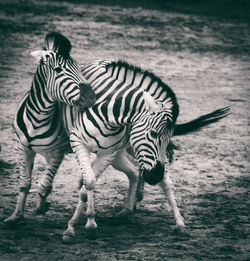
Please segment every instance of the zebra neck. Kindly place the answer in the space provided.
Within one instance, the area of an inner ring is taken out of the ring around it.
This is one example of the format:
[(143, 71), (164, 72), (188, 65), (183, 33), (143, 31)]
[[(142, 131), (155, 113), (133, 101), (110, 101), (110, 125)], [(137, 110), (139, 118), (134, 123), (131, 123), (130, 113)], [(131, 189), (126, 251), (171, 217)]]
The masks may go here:
[(55, 107), (57, 107), (58, 102), (54, 100), (47, 94), (46, 89), (45, 82), (40, 81), (39, 85), (36, 81), (36, 78), (34, 78), (30, 91), (26, 100), (26, 106), (30, 107), (30, 109), (34, 111), (34, 113), (38, 115), (35, 117), (41, 118), (48, 117), (54, 114)]
[(45, 114), (45, 110), (39, 110), (40, 100), (35, 101), (35, 104), (33, 104), (32, 96), (30, 91), (26, 93), (18, 107), (17, 112), (15, 116), (14, 123), (14, 128), (17, 135), (21, 143), (30, 148), (32, 142), (39, 144), (39, 139), (43, 139), (45, 137), (50, 137), (54, 133), (58, 133), (61, 128), (60, 120), (59, 105), (58, 103), (54, 103), (54, 104)]

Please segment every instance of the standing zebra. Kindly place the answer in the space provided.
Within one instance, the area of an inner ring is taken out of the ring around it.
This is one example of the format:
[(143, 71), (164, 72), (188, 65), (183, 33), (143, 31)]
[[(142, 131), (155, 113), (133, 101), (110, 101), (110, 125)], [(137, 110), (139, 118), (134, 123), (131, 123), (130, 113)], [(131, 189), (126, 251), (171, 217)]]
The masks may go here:
[(71, 44), (69, 40), (60, 34), (52, 32), (48, 34), (45, 39), (45, 45), (44, 50), (34, 52), (31, 54), (40, 60), (40, 61), (33, 79), (31, 89), (26, 93), (18, 107), (14, 122), (15, 131), (20, 141), (25, 160), (25, 171), (20, 173), (20, 190), (15, 211), (5, 222), (12, 222), (17, 221), (23, 217), (26, 198), (30, 188), (32, 171), (34, 160), (36, 153), (43, 155), (46, 159), (47, 163), (47, 169), (43, 177), (40, 182), (38, 192), (40, 196), (37, 207), (37, 211), (42, 213), (46, 211), (46, 206), (45, 201), (51, 190), (51, 185), (55, 174), (59, 166), (63, 159), (65, 153), (71, 149), (69, 145), (69, 138), (63, 126), (60, 112), (61, 108), (60, 101), (71, 106), (75, 105), (79, 110), (83, 110), (87, 107), (91, 106), (95, 101), (95, 96), (89, 85), (83, 76), (80, 70), (79, 64), (70, 56)]
[[(176, 122), (179, 112), (179, 107), (174, 92), (155, 75), (121, 61), (117, 62), (100, 61), (83, 67), (82, 71), (84, 76), (89, 82), (96, 95), (96, 104), (82, 112), (77, 112), (74, 116), (74, 126), (70, 130), (70, 142), (81, 169), (83, 178), (83, 185), (80, 190), (78, 203), (75, 213), (68, 223), (68, 227), (63, 236), (64, 242), (71, 242), (75, 234), (74, 227), (78, 221), (85, 202), (87, 202), (87, 223), (85, 227), (87, 231), (93, 231), (98, 227), (95, 221), (94, 198), (94, 189), (96, 180), (111, 163), (116, 167), (122, 160), (127, 173), (131, 173), (129, 192), (126, 204), (128, 209), (132, 209), (135, 203), (138, 173), (139, 172), (144, 181), (152, 185), (159, 183), (165, 193), (168, 197), (173, 210), (177, 226), (184, 226), (184, 221), (178, 210), (173, 194), (169, 186), (169, 177), (164, 174), (166, 149), (170, 143), (170, 138), (174, 135), (180, 135), (197, 130), (202, 127), (218, 120), (226, 116), (229, 110), (227, 107), (203, 116), (193, 121), (178, 126)], [(72, 111), (71, 107), (64, 105), (62, 112), (65, 126)], [(90, 152), (97, 153), (95, 162), (90, 162)], [(131, 147), (133, 151), (130, 156), (126, 149)], [(134, 158), (138, 163), (137, 167), (133, 169)]]

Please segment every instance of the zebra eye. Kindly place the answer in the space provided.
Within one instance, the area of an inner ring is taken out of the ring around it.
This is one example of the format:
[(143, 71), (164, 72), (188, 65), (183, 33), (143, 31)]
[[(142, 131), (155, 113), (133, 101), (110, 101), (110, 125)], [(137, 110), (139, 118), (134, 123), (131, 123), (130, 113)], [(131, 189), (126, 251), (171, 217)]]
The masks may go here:
[(55, 67), (55, 69), (54, 70), (58, 73), (62, 72), (63, 69), (60, 67)]
[(153, 139), (154, 137), (156, 139), (158, 137), (158, 133), (156, 131), (152, 130), (151, 129), (150, 133)]

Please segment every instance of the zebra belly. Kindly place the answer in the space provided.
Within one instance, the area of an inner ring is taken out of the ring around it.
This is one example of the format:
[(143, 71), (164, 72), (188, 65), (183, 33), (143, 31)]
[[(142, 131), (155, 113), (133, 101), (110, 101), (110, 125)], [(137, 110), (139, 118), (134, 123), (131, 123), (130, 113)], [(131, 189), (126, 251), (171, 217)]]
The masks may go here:
[[(21, 144), (39, 154), (43, 155), (49, 152), (57, 150), (61, 150), (61, 152), (67, 153), (72, 152), (69, 141), (69, 137), (62, 126), (58, 126), (61, 127), (54, 130), (49, 130), (44, 133), (39, 132), (39, 136), (36, 131), (31, 131), (30, 130), (29, 135), (24, 135), (24, 133), (17, 127), (15, 123), (14, 124), (15, 130)], [(48, 135), (45, 134), (47, 133)]]

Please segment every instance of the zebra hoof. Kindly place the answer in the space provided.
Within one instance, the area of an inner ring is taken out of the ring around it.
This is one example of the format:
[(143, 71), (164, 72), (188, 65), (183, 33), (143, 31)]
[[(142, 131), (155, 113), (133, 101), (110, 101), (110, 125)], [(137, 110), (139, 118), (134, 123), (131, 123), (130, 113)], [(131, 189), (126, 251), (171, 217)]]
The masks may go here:
[(177, 235), (183, 236), (187, 235), (187, 231), (185, 226), (176, 226), (174, 229), (174, 234)]
[(50, 203), (49, 202), (45, 202), (42, 206), (37, 207), (35, 211), (36, 214), (44, 214), (48, 211), (50, 207)]
[(69, 244), (73, 243), (75, 238), (74, 235), (70, 234), (66, 232), (66, 234), (64, 231), (63, 236), (63, 238), (62, 239), (65, 244)]
[(3, 221), (5, 225), (9, 226), (18, 224), (18, 223), (24, 219), (23, 216), (11, 215), (11, 216), (7, 218)]
[(119, 217), (125, 217), (129, 216), (133, 214), (133, 210), (132, 210), (128, 208), (124, 207), (120, 212), (118, 212), (116, 216)]

